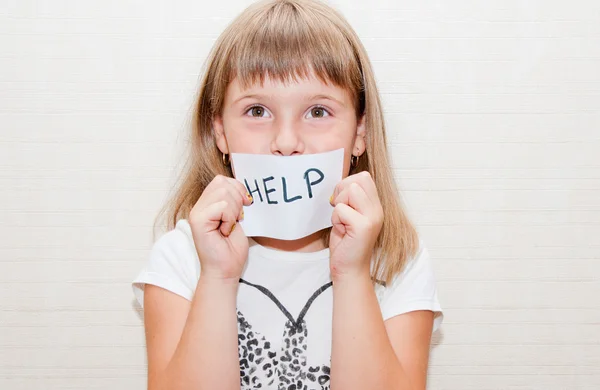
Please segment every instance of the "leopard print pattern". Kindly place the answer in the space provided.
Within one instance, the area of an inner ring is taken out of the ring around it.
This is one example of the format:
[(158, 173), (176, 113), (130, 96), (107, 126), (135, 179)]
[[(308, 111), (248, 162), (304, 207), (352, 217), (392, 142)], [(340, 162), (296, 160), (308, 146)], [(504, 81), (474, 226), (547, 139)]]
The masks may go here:
[(308, 364), (306, 355), (308, 331), (305, 320), (298, 324), (288, 320), (285, 325), (283, 337), (284, 343), (279, 351), (272, 350), (271, 343), (258, 333), (253, 331), (251, 325), (247, 322), (242, 313), (238, 310), (238, 347), (240, 367), (240, 382), (242, 390), (263, 388), (261, 383), (265, 383), (270, 386), (277, 381), (278, 390), (330, 390), (330, 367), (325, 365), (312, 366)]
[[(332, 286), (333, 282), (328, 282), (315, 291), (308, 300), (296, 319), (291, 314), (279, 300), (265, 287), (252, 283), (240, 278), (240, 283), (253, 287), (268, 297), (281, 311), (288, 319), (284, 326), (283, 343), (280, 351), (275, 351), (265, 337), (254, 331), (241, 312), (237, 310), (238, 324), (238, 348), (240, 364), (240, 376), (241, 390), (254, 389), (262, 389), (264, 384), (270, 388), (277, 381), (277, 390), (330, 390), (330, 375), (331, 357), (329, 361), (329, 366), (323, 364), (315, 366), (309, 366), (306, 358), (308, 330), (304, 317), (314, 301), (323, 292)], [(376, 291), (379, 300), (382, 293), (381, 287), (386, 288), (386, 282), (373, 279), (379, 285)]]

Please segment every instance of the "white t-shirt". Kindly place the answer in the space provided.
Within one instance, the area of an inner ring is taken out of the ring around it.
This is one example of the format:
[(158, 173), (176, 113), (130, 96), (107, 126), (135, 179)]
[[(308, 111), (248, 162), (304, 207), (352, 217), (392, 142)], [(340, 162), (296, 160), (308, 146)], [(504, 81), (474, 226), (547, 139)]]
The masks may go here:
[[(237, 294), (238, 336), (242, 389), (254, 389), (261, 383), (260, 389), (275, 389), (302, 388), (320, 390), (329, 389), (329, 380), (331, 356), (333, 299), (329, 267), (329, 249), (309, 253), (287, 252), (266, 248), (249, 239), (250, 245), (248, 257)], [(143, 308), (144, 283), (152, 284), (173, 292), (191, 301), (200, 275), (200, 265), (188, 220), (180, 219), (175, 228), (165, 234), (155, 242), (146, 265), (133, 282), (133, 291), (139, 303)], [(433, 331), (437, 330), (443, 319), (429, 253), (421, 241), (418, 253), (388, 287), (377, 284), (375, 289), (384, 320), (406, 312), (418, 310), (431, 310), (435, 313)]]

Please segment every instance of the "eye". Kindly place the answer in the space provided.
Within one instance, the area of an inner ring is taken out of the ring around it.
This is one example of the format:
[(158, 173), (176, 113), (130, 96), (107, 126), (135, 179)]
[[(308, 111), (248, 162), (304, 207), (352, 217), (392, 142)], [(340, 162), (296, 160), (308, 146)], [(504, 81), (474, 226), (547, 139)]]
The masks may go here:
[(263, 115), (266, 111), (264, 107), (257, 105), (251, 107), (246, 111), (246, 115), (249, 111), (250, 112), (252, 117), (258, 118), (263, 117)]
[(329, 111), (322, 106), (316, 106), (312, 108), (311, 108), (310, 112), (313, 117), (318, 118), (322, 118), (330, 115)]

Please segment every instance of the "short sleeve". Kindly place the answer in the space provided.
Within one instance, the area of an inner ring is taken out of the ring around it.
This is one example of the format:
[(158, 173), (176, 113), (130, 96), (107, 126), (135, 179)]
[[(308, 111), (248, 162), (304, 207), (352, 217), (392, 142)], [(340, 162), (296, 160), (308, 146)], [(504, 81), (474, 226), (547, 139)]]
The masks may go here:
[(435, 277), (429, 252), (420, 239), (420, 248), (416, 255), (410, 259), (404, 270), (400, 274), (395, 277), (390, 285), (383, 293), (381, 304), (383, 319), (386, 320), (400, 314), (418, 310), (429, 310), (434, 312), (434, 316), (433, 333), (439, 328), (443, 319), (443, 314), (441, 306), (438, 299), (438, 294)]
[(138, 275), (132, 282), (132, 287), (134, 295), (141, 307), (143, 307), (143, 297), (145, 284), (151, 284), (166, 289), (191, 301), (199, 278), (200, 265), (191, 234), (191, 229), (187, 220), (179, 220), (174, 228), (161, 236), (153, 245), (146, 263)]

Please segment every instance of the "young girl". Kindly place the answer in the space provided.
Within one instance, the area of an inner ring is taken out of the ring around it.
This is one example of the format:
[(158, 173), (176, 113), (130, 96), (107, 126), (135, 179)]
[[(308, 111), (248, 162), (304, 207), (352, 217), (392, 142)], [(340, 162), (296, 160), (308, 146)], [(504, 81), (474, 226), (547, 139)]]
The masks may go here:
[[(133, 282), (134, 294), (144, 309), (148, 362), (148, 388), (176, 390), (291, 389), (378, 390), (425, 389), (431, 334), (439, 327), (442, 317), (429, 254), (401, 206), (388, 158), (383, 114), (371, 64), (358, 36), (339, 13), (321, 2), (310, 0), (267, 0), (250, 6), (228, 26), (213, 47), (199, 92), (191, 138), (191, 155), (182, 185), (168, 206), (169, 230), (153, 246), (148, 263)], [(230, 153), (247, 153), (289, 156), (320, 153), (344, 148), (343, 177), (331, 197), (332, 227), (300, 239), (284, 241), (266, 237), (247, 237), (238, 223), (253, 200), (245, 186), (235, 179)]]

